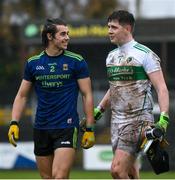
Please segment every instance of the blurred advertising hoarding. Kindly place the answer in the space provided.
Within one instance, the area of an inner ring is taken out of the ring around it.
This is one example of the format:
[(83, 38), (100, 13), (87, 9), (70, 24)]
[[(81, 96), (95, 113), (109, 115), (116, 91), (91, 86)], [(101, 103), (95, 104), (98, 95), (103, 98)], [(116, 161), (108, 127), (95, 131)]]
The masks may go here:
[(83, 168), (87, 170), (108, 170), (110, 169), (113, 156), (112, 149), (111, 145), (96, 145), (91, 148), (86, 150), (83, 150)]
[(35, 157), (33, 152), (33, 148), (34, 148), (33, 142), (18, 142), (18, 143), (17, 147), (13, 147), (11, 144), (7, 143), (0, 143), (0, 169), (35, 169), (36, 167)]

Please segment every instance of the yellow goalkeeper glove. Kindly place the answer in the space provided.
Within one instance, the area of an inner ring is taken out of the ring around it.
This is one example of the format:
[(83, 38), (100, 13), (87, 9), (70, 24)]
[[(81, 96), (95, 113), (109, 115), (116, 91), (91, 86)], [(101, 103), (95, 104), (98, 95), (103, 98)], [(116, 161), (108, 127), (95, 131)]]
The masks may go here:
[(18, 122), (17, 121), (13, 121), (13, 119), (10, 123), (10, 127), (8, 133), (9, 142), (14, 146), (16, 147), (17, 146), (16, 141), (17, 140), (19, 139), (19, 129)]
[(86, 130), (83, 135), (81, 143), (82, 148), (87, 149), (92, 147), (95, 143), (95, 142), (94, 127), (87, 127)]

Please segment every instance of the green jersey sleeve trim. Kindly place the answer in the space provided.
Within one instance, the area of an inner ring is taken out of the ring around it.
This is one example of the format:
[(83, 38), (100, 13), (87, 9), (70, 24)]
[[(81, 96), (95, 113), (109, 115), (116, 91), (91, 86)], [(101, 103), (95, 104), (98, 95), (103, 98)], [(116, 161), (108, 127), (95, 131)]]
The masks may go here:
[(38, 60), (44, 53), (44, 51), (43, 51), (38, 55), (36, 55), (31, 57), (26, 61), (30, 62), (34, 60)]
[(151, 52), (151, 50), (145, 46), (139, 43), (138, 42), (135, 46), (134, 44), (134, 48), (135, 48), (144, 52), (147, 53)]
[(64, 55), (67, 56), (71, 57), (79, 61), (82, 61), (83, 59), (83, 57), (81, 55), (74, 53), (70, 51), (65, 50)]

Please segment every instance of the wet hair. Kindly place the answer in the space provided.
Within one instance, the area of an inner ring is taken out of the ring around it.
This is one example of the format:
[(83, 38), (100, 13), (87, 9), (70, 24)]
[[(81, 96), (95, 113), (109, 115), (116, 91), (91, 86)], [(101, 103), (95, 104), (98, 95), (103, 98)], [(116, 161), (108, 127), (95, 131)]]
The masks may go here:
[(57, 34), (57, 30), (56, 25), (62, 25), (67, 26), (67, 24), (62, 20), (58, 18), (53, 18), (55, 19), (47, 19), (42, 30), (41, 35), (42, 39), (42, 43), (44, 47), (47, 47), (48, 45), (49, 40), (48, 39), (47, 35), (49, 32), (54, 39), (56, 32)]
[(120, 11), (115, 11), (111, 14), (109, 16), (107, 20), (107, 22), (112, 22), (110, 21), (116, 20), (120, 23), (119, 24), (123, 25), (127, 24), (131, 25), (132, 33), (134, 30), (135, 23), (135, 19), (133, 15), (134, 14), (132, 14), (127, 11), (123, 10), (118, 10)]

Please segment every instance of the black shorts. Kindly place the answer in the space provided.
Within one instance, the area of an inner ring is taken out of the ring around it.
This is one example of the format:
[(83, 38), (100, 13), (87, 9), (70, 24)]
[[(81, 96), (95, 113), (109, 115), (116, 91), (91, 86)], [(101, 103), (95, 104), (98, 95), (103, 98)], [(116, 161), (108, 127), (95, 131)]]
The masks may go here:
[(50, 130), (44, 130), (34, 129), (34, 136), (33, 134), (34, 142), (34, 154), (38, 156), (44, 156), (53, 154), (55, 149), (65, 147), (72, 148), (76, 148), (77, 146), (78, 133), (78, 129), (75, 127), (71, 128), (62, 129)]

